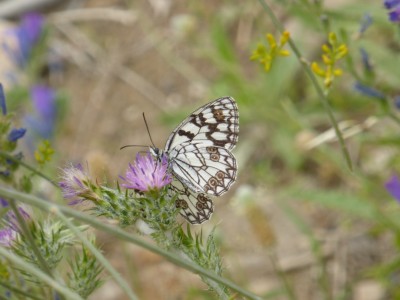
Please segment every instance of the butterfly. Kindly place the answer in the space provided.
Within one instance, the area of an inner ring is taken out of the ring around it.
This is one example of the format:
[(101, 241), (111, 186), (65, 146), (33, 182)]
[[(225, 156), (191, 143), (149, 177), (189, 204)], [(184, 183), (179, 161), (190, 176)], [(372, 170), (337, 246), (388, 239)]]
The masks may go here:
[(171, 185), (170, 192), (178, 194), (176, 206), (181, 209), (180, 213), (190, 224), (200, 224), (208, 220), (213, 212), (213, 203), (210, 196), (219, 196), (227, 192), (236, 179), (237, 171), (237, 162), (231, 150), (237, 145), (239, 129), (239, 115), (237, 105), (234, 99), (230, 97), (221, 97), (199, 108), (182, 121), (170, 135), (163, 151), (155, 147), (149, 148), (156, 157), (167, 155), (169, 162), (169, 168), (176, 179)]

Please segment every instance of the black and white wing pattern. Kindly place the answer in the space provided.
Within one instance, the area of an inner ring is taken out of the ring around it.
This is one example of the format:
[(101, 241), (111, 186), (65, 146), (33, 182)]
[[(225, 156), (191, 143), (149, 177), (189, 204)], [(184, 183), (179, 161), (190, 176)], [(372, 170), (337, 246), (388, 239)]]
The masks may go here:
[(237, 106), (235, 100), (230, 97), (222, 97), (199, 108), (186, 118), (172, 133), (167, 141), (164, 151), (168, 155), (170, 168), (177, 179), (182, 183), (182, 187), (172, 186), (181, 195), (177, 201), (177, 207), (182, 208), (181, 215), (193, 224), (199, 224), (209, 219), (213, 211), (213, 204), (209, 196), (219, 196), (225, 193), (236, 180), (237, 168), (236, 160), (231, 151), (235, 146), (238, 140), (239, 126), (239, 118)]
[(210, 219), (213, 212), (213, 203), (211, 199), (205, 194), (201, 193), (195, 193), (178, 180), (175, 180), (171, 185), (171, 191), (178, 195), (176, 202), (176, 207), (181, 209), (180, 213), (186, 220), (192, 224), (200, 224)]

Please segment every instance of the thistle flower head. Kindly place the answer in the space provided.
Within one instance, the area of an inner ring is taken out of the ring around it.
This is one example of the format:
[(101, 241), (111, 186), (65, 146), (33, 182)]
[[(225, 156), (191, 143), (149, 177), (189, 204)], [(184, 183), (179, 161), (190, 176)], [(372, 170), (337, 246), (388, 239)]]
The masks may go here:
[(70, 200), (69, 204), (74, 205), (80, 203), (84, 200), (93, 200), (97, 199), (97, 195), (91, 189), (92, 185), (88, 174), (84, 170), (81, 164), (75, 165), (77, 166), (72, 165), (62, 170), (62, 181), (59, 182), (59, 186), (61, 187), (63, 196), (66, 199)]
[[(9, 210), (5, 216), (3, 220), (5, 225), (0, 231), (0, 246), (10, 247), (15, 239), (16, 239), (18, 234), (21, 230), (19, 224), (18, 219), (13, 210)], [(30, 215), (23, 207), (19, 206), (18, 209), (19, 213), (25, 221), (30, 221), (31, 219)], [(1, 201), (0, 206), (4, 207), (8, 207), (9, 205), (8, 201), (4, 199), (0, 198)]]
[[(5, 218), (6, 223), (10, 229), (11, 229), (16, 232), (20, 232), (20, 228), (17, 216), (16, 215), (13, 210), (9, 210), (6, 215)], [(31, 216), (30, 215), (23, 207), (19, 206), (18, 209), (19, 213), (25, 221), (29, 221), (31, 220)]]
[(166, 155), (162, 155), (160, 159), (155, 159), (149, 152), (144, 156), (137, 154), (134, 164), (129, 164), (129, 168), (126, 172), (125, 178), (122, 178), (127, 182), (121, 185), (128, 189), (133, 189), (145, 192), (152, 190), (158, 190), (172, 182), (172, 175), (168, 173), (168, 160)]
[(16, 239), (17, 233), (13, 229), (9, 227), (6, 227), (0, 230), (0, 246), (6, 247), (10, 247), (11, 246), (13, 241)]

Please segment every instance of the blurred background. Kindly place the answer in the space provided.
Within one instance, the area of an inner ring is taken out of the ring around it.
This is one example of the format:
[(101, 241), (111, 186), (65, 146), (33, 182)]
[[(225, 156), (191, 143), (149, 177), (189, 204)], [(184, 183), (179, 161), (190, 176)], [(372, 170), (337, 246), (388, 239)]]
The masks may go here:
[[(353, 165), (350, 171), (324, 107), (292, 50), (290, 56), (277, 58), (269, 72), (249, 58), (259, 42), (266, 44), (265, 33), (271, 33), (279, 41), (280, 34), (258, 1), (86, 0), (59, 1), (55, 0), (0, 1), (0, 80), (6, 88), (8, 109), (15, 113), (22, 126), (28, 128), (25, 148), (34, 150), (42, 139), (48, 139), (56, 152), (52, 166), (44, 171), (55, 179), (61, 168), (70, 162), (87, 164), (93, 177), (113, 185), (136, 155), (137, 148), (119, 149), (126, 144), (151, 145), (142, 116), (144, 111), (154, 142), (162, 149), (170, 133), (183, 119), (200, 106), (222, 96), (232, 96), (237, 101), (240, 114), (240, 131), (238, 147), (234, 150), (239, 165), (238, 180), (229, 193), (215, 200), (215, 211), (210, 221), (193, 229), (209, 232), (216, 226), (225, 269), (225, 276), (267, 299), (288, 299), (291, 290), (295, 299), (352, 299), (359, 300), (400, 299), (400, 259), (398, 254), (400, 235), (399, 204), (385, 188), (385, 183), (400, 170), (398, 104), (400, 90), (399, 25), (389, 21), (382, 1), (347, 1), (267, 1), (300, 50), (305, 62), (321, 61), (321, 45), (327, 42), (328, 32), (335, 32), (341, 42), (347, 45), (350, 54), (340, 64), (344, 74), (336, 78), (329, 90), (330, 105), (343, 132)], [(215, 299), (198, 277), (136, 246), (128, 245), (100, 232), (98, 240), (105, 254), (143, 299)], [(111, 281), (107, 281), (90, 299), (125, 299), (121, 290)], [(48, 186), (44, 184), (36, 190), (45, 196)]]

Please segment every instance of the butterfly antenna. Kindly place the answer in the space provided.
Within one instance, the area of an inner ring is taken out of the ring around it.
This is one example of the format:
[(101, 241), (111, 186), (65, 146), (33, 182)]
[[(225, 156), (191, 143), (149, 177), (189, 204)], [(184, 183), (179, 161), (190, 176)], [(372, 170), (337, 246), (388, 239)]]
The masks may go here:
[(156, 148), (156, 147), (152, 139), (148, 125), (148, 124), (146, 120), (144, 112), (143, 113), (143, 117), (147, 131), (151, 142), (154, 148)]
[(125, 145), (120, 148), (120, 150), (125, 149), (123, 148), (134, 147), (149, 147), (146, 145), (135, 145), (131, 144), (133, 145)]

